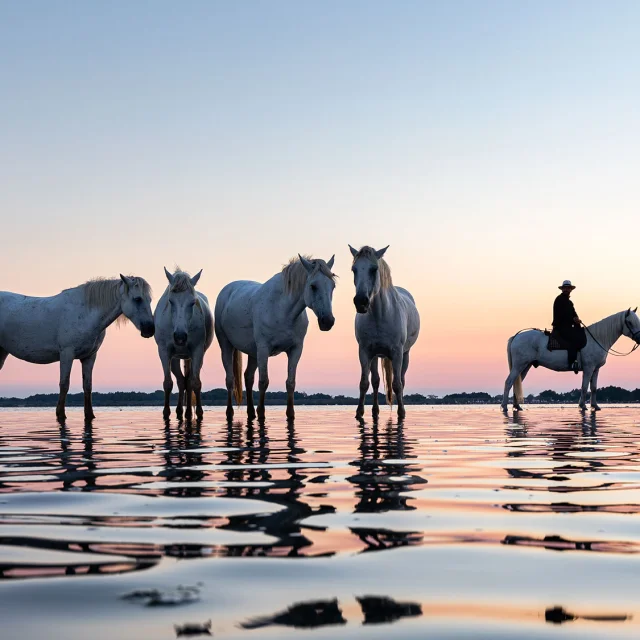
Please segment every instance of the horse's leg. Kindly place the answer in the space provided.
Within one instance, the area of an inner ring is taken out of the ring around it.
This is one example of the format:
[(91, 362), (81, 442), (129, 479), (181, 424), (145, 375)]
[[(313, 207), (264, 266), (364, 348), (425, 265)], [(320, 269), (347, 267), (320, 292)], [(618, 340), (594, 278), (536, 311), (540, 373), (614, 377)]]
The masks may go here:
[(92, 406), (92, 373), (95, 362), (97, 356), (97, 352), (91, 356), (81, 361), (84, 398), (84, 406), (85, 420), (89, 421), (94, 419), (95, 417)]
[(176, 407), (176, 416), (178, 420), (181, 420), (183, 416), (184, 394), (185, 388), (185, 378), (181, 366), (181, 360), (178, 358), (172, 358), (170, 366), (172, 372), (176, 380), (178, 387), (178, 401)]
[(170, 417), (170, 397), (173, 386), (173, 381), (171, 377), (171, 358), (166, 349), (164, 349), (159, 346), (158, 351), (159, 351), (159, 355), (163, 369), (164, 378), (163, 382), (164, 400), (163, 417), (166, 419)]
[(257, 360), (259, 376), (259, 401), (257, 409), (257, 416), (259, 420), (264, 420), (265, 416), (265, 395), (269, 385), (268, 368), (268, 360), (269, 352), (267, 348), (259, 346), (257, 352)]
[(221, 331), (216, 333), (221, 351), (222, 363), (225, 370), (225, 379), (227, 391), (227, 403), (226, 416), (228, 420), (232, 419), (234, 414), (233, 403), (234, 376), (233, 357), (234, 347), (224, 334)]
[(287, 405), (286, 416), (288, 420), (293, 420), (295, 417), (294, 402), (294, 396), (297, 366), (303, 351), (302, 343), (288, 351), (288, 375), (286, 383), (287, 397)]
[(251, 420), (255, 419), (256, 415), (253, 399), (253, 388), (255, 377), (255, 373), (258, 365), (256, 359), (249, 355), (244, 375), (246, 392), (247, 410), (248, 419)]
[(66, 420), (65, 408), (66, 398), (69, 388), (71, 371), (74, 358), (74, 354), (72, 350), (67, 350), (60, 353), (60, 391), (59, 398), (56, 410), (56, 417), (60, 420)]
[(403, 385), (402, 381), (403, 377), (403, 365), (404, 355), (401, 349), (393, 352), (391, 360), (392, 360), (393, 376), (392, 387), (397, 399), (398, 405), (397, 415), (399, 420), (403, 420), (406, 414), (404, 406), (403, 391)]
[(189, 402), (191, 402), (192, 396), (187, 395), (186, 387), (190, 378), (192, 374), (192, 363), (190, 359), (185, 359), (184, 362), (185, 391), (183, 405), (186, 407)]
[[(201, 390), (202, 386), (200, 378), (200, 372), (202, 367), (204, 355), (204, 344), (202, 346), (196, 349), (192, 355), (190, 366), (191, 382), (192, 389), (195, 396), (196, 412), (196, 418), (200, 420), (203, 416), (203, 412), (201, 400)], [(191, 405), (191, 398), (188, 398), (189, 408)]]
[(591, 377), (590, 385), (591, 387), (591, 406), (594, 411), (598, 411), (601, 409), (597, 403), (596, 399), (597, 387), (597, 383), (599, 371), (599, 367), (596, 368)]
[(401, 380), (403, 391), (405, 387), (405, 379), (406, 373), (408, 369), (409, 363), (409, 353), (408, 351), (403, 354), (402, 368), (401, 375)]
[(379, 367), (378, 369), (379, 357), (374, 357), (371, 362), (371, 373), (372, 395), (372, 414), (373, 418), (377, 418), (380, 412), (378, 395), (379, 391), (380, 380)]
[(371, 359), (366, 351), (360, 345), (359, 350), (359, 357), (361, 368), (361, 376), (359, 388), (360, 390), (360, 394), (359, 401), (356, 413), (356, 419), (362, 419), (364, 415), (365, 398), (369, 387), (369, 376), (371, 365)]
[[(509, 394), (517, 378), (520, 373), (517, 368), (513, 367), (512, 368), (505, 382), (505, 385), (501, 407), (503, 411), (507, 411), (508, 405)], [(518, 408), (516, 406), (515, 397), (514, 400), (514, 408)]]
[(192, 404), (193, 382), (191, 361), (185, 360), (184, 364), (185, 368), (184, 374), (185, 378), (185, 420), (192, 421)]
[(2, 369), (6, 359), (8, 355), (8, 351), (7, 351), (1, 347), (0, 348), (0, 370)]
[(593, 372), (593, 368), (583, 369), (583, 374), (581, 390), (581, 394), (579, 404), (579, 408), (584, 411), (586, 408), (586, 396), (589, 385)]

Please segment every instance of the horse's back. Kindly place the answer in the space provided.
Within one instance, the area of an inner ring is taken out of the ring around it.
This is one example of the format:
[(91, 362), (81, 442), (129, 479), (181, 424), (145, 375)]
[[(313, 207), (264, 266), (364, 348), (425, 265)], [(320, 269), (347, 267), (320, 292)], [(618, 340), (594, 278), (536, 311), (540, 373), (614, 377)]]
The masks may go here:
[(404, 298), (409, 300), (413, 305), (414, 306), (416, 306), (415, 300), (410, 292), (404, 288), (396, 286), (397, 287), (395, 287), (398, 293)]
[(200, 292), (196, 292), (199, 301), (199, 305), (202, 313), (205, 331), (205, 351), (209, 348), (212, 342), (214, 333), (214, 324), (213, 317), (207, 296)]
[(215, 330), (220, 340), (224, 336), (234, 347), (247, 353), (254, 350), (253, 337), (253, 309), (254, 297), (261, 287), (259, 282), (243, 280), (229, 283), (222, 289), (217, 297), (214, 314)]
[(408, 351), (415, 343), (418, 337), (420, 329), (420, 317), (415, 300), (410, 292), (402, 287), (395, 287), (399, 297), (405, 305), (406, 312), (407, 332), (407, 340), (404, 348)]
[(58, 360), (60, 351), (59, 338), (59, 331), (65, 310), (59, 298), (62, 294), (51, 297), (37, 297), (8, 292), (0, 292), (0, 347), (19, 359), (34, 363), (50, 363)]

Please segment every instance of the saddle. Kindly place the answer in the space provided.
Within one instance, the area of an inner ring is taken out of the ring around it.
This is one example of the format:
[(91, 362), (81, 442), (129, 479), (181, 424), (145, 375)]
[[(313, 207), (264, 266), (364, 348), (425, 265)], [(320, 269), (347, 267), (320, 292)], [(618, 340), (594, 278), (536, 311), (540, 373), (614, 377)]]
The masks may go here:
[(568, 346), (566, 342), (556, 334), (554, 332), (547, 330), (544, 331), (545, 336), (548, 336), (548, 343), (547, 348), (549, 351), (564, 350), (568, 350)]

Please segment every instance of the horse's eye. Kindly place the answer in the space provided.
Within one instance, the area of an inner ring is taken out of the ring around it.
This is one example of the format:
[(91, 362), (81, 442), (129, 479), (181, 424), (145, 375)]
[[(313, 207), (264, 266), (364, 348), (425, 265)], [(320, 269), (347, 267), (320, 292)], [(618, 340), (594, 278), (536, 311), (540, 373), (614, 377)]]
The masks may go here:
[(138, 304), (141, 304), (143, 300), (142, 297), (138, 296), (136, 297), (134, 297), (134, 302)]
[(311, 287), (311, 291), (316, 292), (317, 290), (317, 286), (315, 284), (311, 284), (310, 289)]
[(372, 267), (370, 268), (370, 272), (373, 276), (378, 270), (378, 268), (376, 267)]

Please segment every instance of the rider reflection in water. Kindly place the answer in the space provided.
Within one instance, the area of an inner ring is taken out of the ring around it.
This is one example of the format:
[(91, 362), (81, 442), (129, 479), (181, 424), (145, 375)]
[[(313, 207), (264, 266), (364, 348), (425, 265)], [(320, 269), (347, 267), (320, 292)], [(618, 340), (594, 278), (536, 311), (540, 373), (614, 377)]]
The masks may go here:
[(576, 288), (569, 280), (565, 280), (559, 288), (563, 292), (555, 298), (553, 309), (553, 323), (554, 332), (560, 340), (566, 344), (568, 351), (568, 366), (577, 374), (579, 371), (579, 366), (577, 360), (577, 354), (586, 344), (586, 335), (572, 301), (570, 299), (571, 292)]

